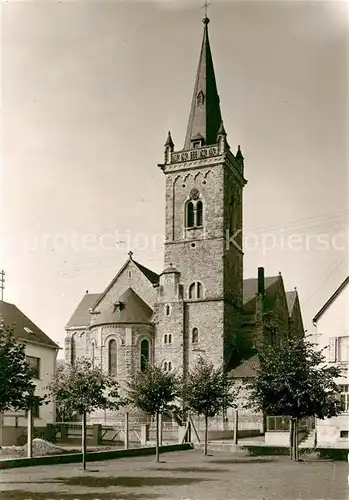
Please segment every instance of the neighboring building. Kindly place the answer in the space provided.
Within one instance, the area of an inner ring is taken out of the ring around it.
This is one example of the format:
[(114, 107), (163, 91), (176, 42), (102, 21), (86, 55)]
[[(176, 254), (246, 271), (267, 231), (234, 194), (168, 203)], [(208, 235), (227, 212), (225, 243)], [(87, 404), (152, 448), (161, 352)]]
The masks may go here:
[[(10, 326), (14, 328), (14, 334), (18, 342), (24, 343), (27, 363), (30, 365), (34, 373), (34, 382), (36, 386), (35, 394), (42, 396), (45, 394), (45, 389), (55, 371), (57, 354), (60, 347), (54, 342), (35, 324), (21, 311), (14, 305), (0, 300), (0, 316), (1, 320), (6, 326)], [(16, 440), (27, 425), (27, 421), (25, 412), (16, 411), (10, 412), (4, 412), (2, 425), (6, 428), (6, 432), (3, 432), (1, 444), (15, 444)], [(47, 423), (52, 423), (55, 419), (55, 405), (51, 402), (34, 409), (33, 416), (34, 427), (39, 428), (45, 427)]]
[(338, 384), (341, 389), (341, 400), (343, 413), (339, 416), (334, 418), (322, 420), (317, 420), (317, 440), (319, 446), (334, 446), (332, 445), (347, 447), (349, 442), (349, 275), (331, 296), (315, 316), (312, 321), (316, 327), (317, 332), (315, 338), (320, 349), (325, 349), (324, 353), (329, 364), (339, 364), (342, 369), (342, 375), (338, 380)]
[(186, 136), (183, 149), (175, 150), (170, 132), (166, 141), (164, 163), (159, 166), (165, 177), (166, 189), (164, 264), (164, 271), (158, 275), (135, 261), (131, 251), (128, 259), (102, 294), (85, 294), (66, 327), (65, 358), (69, 364), (81, 356), (87, 356), (104, 369), (115, 374), (121, 382), (133, 371), (144, 367), (147, 360), (162, 365), (164, 370), (172, 370), (185, 375), (200, 355), (206, 356), (217, 366), (223, 363), (227, 370), (235, 368), (254, 353), (254, 348), (265, 335), (270, 342), (275, 342), (277, 333), (293, 330), (303, 335), (303, 326), (297, 293), (293, 291), (291, 297), (285, 292), (282, 276), (264, 277), (264, 269), (260, 268), (256, 279), (243, 280), (243, 258), (242, 243), (243, 213), (244, 159), (239, 146), (235, 155), (231, 152), (222, 120), (208, 35), (208, 21), (205, 17), (203, 39)]

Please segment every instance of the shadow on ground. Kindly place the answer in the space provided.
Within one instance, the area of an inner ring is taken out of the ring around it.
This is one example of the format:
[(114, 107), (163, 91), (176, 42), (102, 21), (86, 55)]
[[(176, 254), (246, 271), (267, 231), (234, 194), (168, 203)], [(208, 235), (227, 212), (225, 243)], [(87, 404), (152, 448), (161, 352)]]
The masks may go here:
[(64, 493), (30, 492), (15, 490), (4, 492), (0, 491), (1, 498), (8, 500), (92, 500), (96, 499), (101, 500), (151, 500), (159, 498), (159, 495), (155, 494), (136, 494), (120, 492), (101, 493), (101, 492), (96, 493), (92, 498), (90, 493)]
[(243, 459), (235, 458), (227, 458), (229, 459), (225, 459), (211, 460), (210, 463), (219, 464), (248, 464), (261, 463), (265, 463), (276, 462), (277, 460), (269, 458), (268, 459), (260, 458)]
[(220, 469), (212, 467), (213, 468), (205, 467), (174, 467), (168, 466), (170, 467), (149, 467), (150, 470), (154, 470), (172, 473), (173, 472), (195, 473), (221, 473), (232, 472), (228, 469)]
[(57, 478), (55, 482), (59, 482), (67, 486), (78, 486), (96, 488), (104, 488), (112, 486), (127, 487), (141, 487), (172, 486), (172, 487), (179, 486), (184, 486), (199, 482), (206, 481), (206, 479), (200, 478), (157, 477), (147, 476), (128, 476), (114, 477), (112, 476), (108, 477), (78, 476), (80, 477), (62, 478)]

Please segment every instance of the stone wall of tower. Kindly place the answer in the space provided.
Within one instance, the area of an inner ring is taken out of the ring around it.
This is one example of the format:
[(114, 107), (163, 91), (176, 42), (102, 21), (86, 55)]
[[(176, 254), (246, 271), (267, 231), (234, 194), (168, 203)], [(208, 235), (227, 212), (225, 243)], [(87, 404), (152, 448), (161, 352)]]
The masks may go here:
[[(184, 295), (186, 298), (189, 286), (194, 280), (202, 282), (205, 292), (205, 297), (223, 297), (223, 262), (222, 257), (224, 244), (223, 221), (223, 165), (216, 165), (209, 168), (204, 168), (178, 174), (168, 174), (166, 181), (166, 208), (165, 267), (171, 263), (179, 269), (184, 290)], [(203, 214), (203, 229), (198, 228), (190, 229), (185, 229), (185, 206), (194, 187), (198, 191), (204, 207)]]

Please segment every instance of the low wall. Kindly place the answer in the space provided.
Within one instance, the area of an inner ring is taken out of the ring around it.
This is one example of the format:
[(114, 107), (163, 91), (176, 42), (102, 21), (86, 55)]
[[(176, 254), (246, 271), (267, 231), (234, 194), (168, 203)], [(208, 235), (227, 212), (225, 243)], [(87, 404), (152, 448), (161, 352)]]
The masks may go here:
[[(268, 446), (289, 446), (290, 442), (290, 435), (288, 431), (269, 431), (265, 433), (265, 445)], [(301, 443), (304, 438), (305, 438), (307, 434), (305, 431), (302, 430), (298, 432), (298, 443)]]
[[(0, 428), (0, 446), (24, 445), (27, 441), (27, 427), (21, 426), (16, 427), (12, 426), (4, 426)], [(34, 427), (33, 432), (33, 437), (46, 437), (46, 427)]]
[[(73, 463), (77, 463), (82, 462), (82, 453), (75, 453), (73, 454), (67, 454), (29, 458), (25, 458), (0, 460), (0, 470), (41, 465), (51, 465)], [(89, 462), (101, 461), (139, 456), (144, 456), (155, 455), (156, 449), (155, 447), (146, 447), (142, 448), (135, 448), (127, 450), (112, 450), (86, 453), (86, 461)], [(160, 453), (166, 453), (176, 451), (184, 451), (192, 449), (193, 447), (189, 442), (184, 444), (176, 444), (160, 447)]]

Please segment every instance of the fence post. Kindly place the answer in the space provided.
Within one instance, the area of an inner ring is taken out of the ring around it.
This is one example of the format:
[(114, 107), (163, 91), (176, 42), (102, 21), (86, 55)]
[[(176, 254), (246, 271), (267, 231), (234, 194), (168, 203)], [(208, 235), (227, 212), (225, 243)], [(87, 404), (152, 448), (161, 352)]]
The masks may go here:
[(92, 427), (92, 431), (93, 435), (92, 442), (94, 446), (97, 446), (101, 444), (101, 425), (99, 424), (93, 424)]
[(129, 413), (127, 412), (125, 413), (124, 432), (124, 447), (127, 451), (129, 448)]
[(61, 442), (64, 442), (68, 440), (69, 428), (69, 424), (65, 423), (61, 423), (60, 425), (61, 431)]
[(234, 413), (234, 444), (237, 445), (238, 443), (238, 410), (235, 410)]
[(141, 444), (142, 446), (146, 446), (147, 442), (149, 439), (149, 424), (142, 424), (141, 427)]

